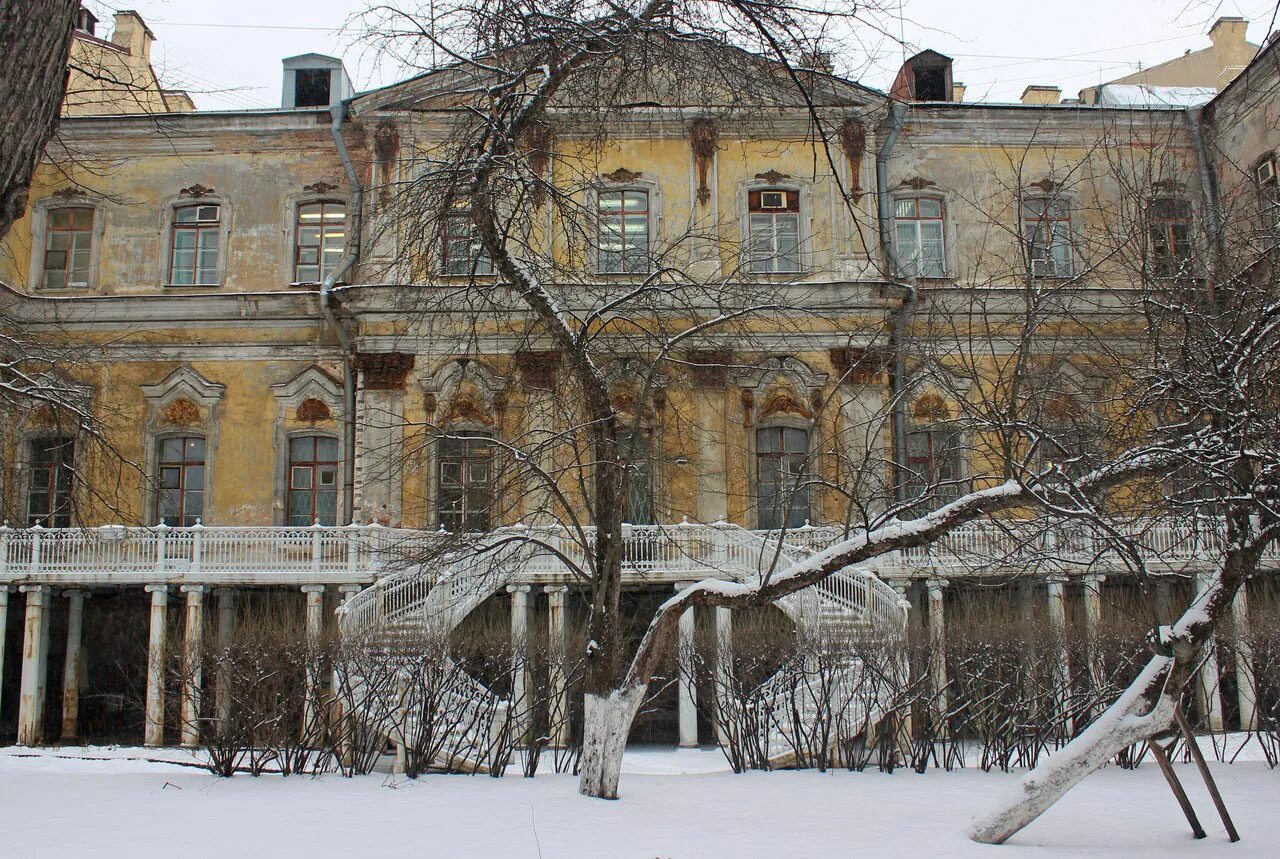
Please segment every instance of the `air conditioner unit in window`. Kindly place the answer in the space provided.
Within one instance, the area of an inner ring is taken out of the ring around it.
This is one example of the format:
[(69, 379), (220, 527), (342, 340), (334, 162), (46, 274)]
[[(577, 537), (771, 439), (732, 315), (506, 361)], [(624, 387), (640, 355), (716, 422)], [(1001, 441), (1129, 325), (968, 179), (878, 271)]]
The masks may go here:
[(782, 191), (762, 191), (760, 195), (760, 209), (786, 209), (786, 192)]
[(1056, 272), (1054, 261), (1051, 259), (1040, 258), (1031, 260), (1031, 274), (1033, 278), (1046, 278), (1055, 276)]
[(1268, 158), (1259, 164), (1256, 170), (1256, 178), (1259, 185), (1266, 185), (1276, 181), (1276, 169), (1275, 162), (1272, 158)]

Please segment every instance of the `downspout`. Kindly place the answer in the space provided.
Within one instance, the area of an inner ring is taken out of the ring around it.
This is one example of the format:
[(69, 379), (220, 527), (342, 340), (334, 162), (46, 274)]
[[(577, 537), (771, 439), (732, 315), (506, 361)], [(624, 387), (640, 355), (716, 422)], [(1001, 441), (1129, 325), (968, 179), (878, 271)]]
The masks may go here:
[(350, 157), (341, 130), (347, 114), (345, 103), (339, 101), (330, 107), (332, 119), (331, 130), (334, 143), (350, 184), (354, 190), (352, 224), (352, 240), (348, 245), (349, 249), (336, 267), (322, 280), (319, 290), (319, 308), (324, 321), (337, 337), (342, 353), (343, 377), (343, 514), (344, 524), (350, 524), (354, 517), (355, 445), (356, 409), (354, 355), (350, 339), (334, 314), (333, 287), (348, 272), (358, 259), (361, 239), (363, 198), (364, 190)]
[(888, 161), (901, 131), (908, 104), (894, 101), (889, 112), (890, 128), (878, 149), (876, 159), (876, 175), (879, 233), (887, 274), (886, 279), (903, 288), (905, 293), (889, 334), (889, 346), (893, 356), (893, 366), (890, 376), (891, 397), (893, 402), (892, 427), (894, 486), (894, 499), (900, 503), (905, 501), (907, 468), (906, 463), (907, 415), (905, 396), (906, 361), (905, 338), (917, 297), (916, 288), (897, 279), (899, 268), (892, 246), (892, 198), (888, 191)]
[(1202, 115), (1202, 109), (1189, 106), (1185, 111), (1190, 135), (1196, 155), (1202, 191), (1204, 197), (1207, 226), (1210, 241), (1214, 252), (1213, 269), (1208, 280), (1209, 299), (1213, 300), (1214, 287), (1213, 274), (1221, 269), (1226, 253), (1218, 186), (1208, 156), (1200, 126)]

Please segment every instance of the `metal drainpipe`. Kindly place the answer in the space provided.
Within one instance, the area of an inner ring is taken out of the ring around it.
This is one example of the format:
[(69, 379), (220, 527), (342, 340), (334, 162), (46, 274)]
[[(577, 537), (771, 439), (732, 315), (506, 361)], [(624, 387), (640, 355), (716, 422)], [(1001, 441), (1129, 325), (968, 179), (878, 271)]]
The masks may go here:
[(1212, 301), (1214, 295), (1213, 274), (1220, 270), (1226, 251), (1218, 189), (1215, 177), (1210, 164), (1200, 127), (1202, 109), (1195, 107), (1187, 107), (1185, 113), (1196, 156), (1202, 189), (1205, 200), (1206, 217), (1209, 236), (1215, 255), (1214, 263), (1209, 280), (1209, 296)]
[(892, 199), (888, 192), (888, 160), (901, 131), (908, 104), (894, 101), (889, 112), (890, 130), (878, 149), (876, 159), (876, 174), (879, 232), (889, 280), (906, 291), (889, 336), (889, 343), (894, 359), (890, 382), (893, 405), (892, 425), (894, 477), (894, 499), (900, 503), (905, 501), (907, 416), (904, 389), (906, 372), (905, 335), (917, 297), (916, 287), (897, 280), (898, 264), (892, 248)]
[(322, 280), (319, 291), (319, 306), (322, 317), (338, 339), (342, 353), (344, 406), (343, 413), (344, 482), (343, 489), (344, 524), (350, 524), (354, 518), (355, 432), (356, 422), (355, 381), (352, 346), (349, 338), (334, 314), (333, 305), (333, 288), (337, 281), (350, 270), (359, 256), (362, 222), (363, 187), (352, 163), (340, 129), (347, 113), (345, 103), (339, 102), (330, 107), (332, 119), (331, 132), (339, 156), (354, 192), (352, 223), (353, 240), (349, 244), (350, 249), (332, 272)]

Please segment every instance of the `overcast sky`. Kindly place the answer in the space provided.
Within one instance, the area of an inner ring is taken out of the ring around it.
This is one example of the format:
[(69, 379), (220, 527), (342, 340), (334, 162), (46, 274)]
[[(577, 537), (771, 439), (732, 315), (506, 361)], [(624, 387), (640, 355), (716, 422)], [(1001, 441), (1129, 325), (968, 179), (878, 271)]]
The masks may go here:
[[(1249, 41), (1261, 43), (1273, 20), (1276, 0), (960, 0), (903, 0), (901, 14), (889, 16), (884, 26), (916, 48), (932, 48), (955, 58), (955, 79), (968, 85), (966, 100), (1016, 101), (1027, 84), (1058, 85), (1068, 97), (1083, 88), (1209, 45), (1206, 30), (1218, 16), (1235, 15), (1250, 20)], [(166, 85), (190, 90), (200, 109), (271, 107), (279, 105), (282, 57), (311, 51), (342, 56), (358, 90), (390, 82), (396, 74), (359, 43), (357, 32), (342, 30), (352, 13), (364, 8), (364, 0), (129, 0), (128, 7), (139, 11), (158, 37), (152, 60)], [(896, 40), (869, 37), (839, 65), (857, 70), (863, 83), (886, 90), (905, 54)], [(114, 7), (99, 0), (88, 0), (103, 22), (98, 35), (106, 35)]]

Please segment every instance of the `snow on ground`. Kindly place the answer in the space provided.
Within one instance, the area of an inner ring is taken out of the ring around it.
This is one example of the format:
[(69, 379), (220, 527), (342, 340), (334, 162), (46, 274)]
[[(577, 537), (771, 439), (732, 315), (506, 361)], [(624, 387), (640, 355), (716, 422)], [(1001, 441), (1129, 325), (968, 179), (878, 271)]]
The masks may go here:
[(975, 771), (914, 773), (782, 772), (735, 775), (726, 771), (718, 751), (629, 751), (619, 802), (579, 798), (572, 776), (505, 777), (433, 776), (414, 782), (378, 774), (354, 779), (239, 775), (223, 781), (191, 767), (192, 754), (178, 750), (87, 747), (55, 749), (0, 749), (0, 833), (10, 856), (127, 856), (131, 857), (332, 856), (674, 857), (999, 856), (1115, 857), (1162, 856), (1274, 856), (1280, 839), (1280, 773), (1255, 762), (1212, 765), (1244, 841), (1228, 844), (1197, 774), (1190, 765), (1177, 767), (1211, 837), (1195, 842), (1156, 766), (1098, 772), (1003, 849), (967, 842), (962, 833), (970, 818), (988, 808), (1015, 776)]

